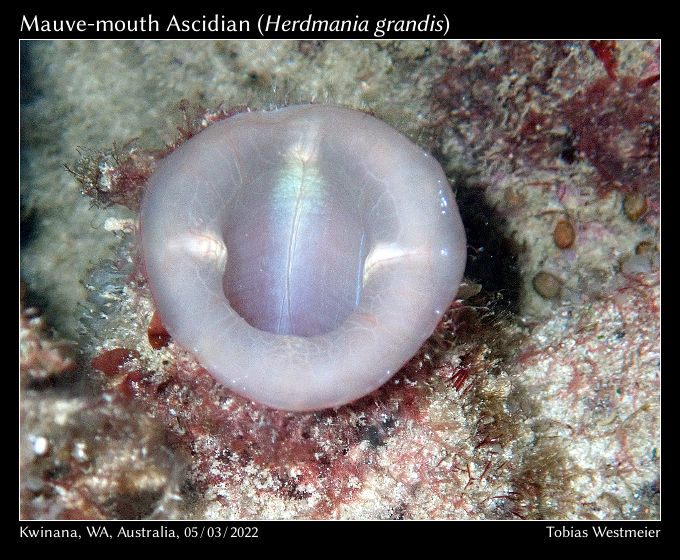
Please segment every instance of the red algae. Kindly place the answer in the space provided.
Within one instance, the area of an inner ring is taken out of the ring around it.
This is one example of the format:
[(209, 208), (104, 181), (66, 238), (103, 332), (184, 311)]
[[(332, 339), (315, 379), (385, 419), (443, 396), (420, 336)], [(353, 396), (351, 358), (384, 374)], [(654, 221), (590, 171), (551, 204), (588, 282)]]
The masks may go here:
[[(444, 115), (433, 125), (434, 129), (453, 120), (455, 132), (462, 117), (470, 122), (468, 128), (486, 132), (473, 138), (475, 152), (492, 151), (488, 158), (492, 161), (501, 141), (511, 157), (508, 164), (523, 160), (546, 170), (554, 168), (556, 156), (562, 156), (567, 163), (573, 163), (577, 157), (586, 159), (599, 174), (598, 186), (601, 195), (611, 190), (641, 190), (655, 198), (659, 175), (658, 160), (659, 124), (658, 91), (652, 87), (658, 80), (657, 74), (646, 77), (627, 74), (618, 68), (616, 43), (592, 41), (589, 45), (604, 62), (608, 76), (591, 78), (585, 82), (575, 79), (574, 56), (579, 43), (552, 42), (548, 43), (525, 42), (513, 43), (506, 50), (492, 44), (469, 43), (468, 48), (478, 53), (471, 61), (451, 55), (451, 64), (433, 84), (433, 108), (435, 115)], [(491, 64), (495, 70), (482, 80), (479, 75)], [(461, 136), (468, 144), (470, 139)]]
[(616, 80), (616, 70), (618, 67), (618, 62), (617, 58), (619, 49), (616, 41), (610, 40), (591, 40), (588, 44), (598, 58), (602, 61), (611, 80)]
[(154, 350), (157, 350), (166, 346), (169, 342), (171, 337), (163, 325), (160, 316), (156, 310), (153, 315), (148, 328), (148, 339), (149, 343)]
[(650, 89), (640, 88), (637, 77), (622, 76), (617, 83), (604, 78), (589, 85), (581, 95), (574, 96), (563, 105), (563, 119), (578, 139), (575, 146), (597, 170), (600, 176), (599, 188), (603, 191), (611, 189), (634, 190), (658, 199), (659, 159), (659, 115), (654, 94)]
[(138, 146), (137, 138), (128, 139), (123, 145), (114, 144), (110, 150), (105, 151), (82, 147), (77, 148), (80, 158), (72, 167), (65, 164), (66, 170), (73, 175), (81, 186), (82, 193), (91, 198), (94, 204), (105, 208), (114, 204), (122, 205), (132, 210), (138, 211), (142, 193), (142, 187), (153, 172), (158, 161), (182, 143), (212, 123), (225, 119), (235, 114), (249, 110), (246, 106), (238, 105), (225, 110), (220, 104), (212, 110), (183, 99), (178, 104), (184, 123), (176, 126), (180, 136), (174, 142), (162, 149), (143, 149)]
[(131, 360), (141, 357), (138, 351), (125, 348), (118, 348), (105, 351), (91, 360), (91, 366), (95, 369), (100, 371), (110, 377), (120, 373), (122, 366)]
[(19, 333), (20, 353), (20, 370), (22, 382), (29, 381), (43, 381), (57, 378), (76, 369), (76, 363), (72, 356), (73, 350), (68, 341), (54, 340), (48, 333), (47, 325), (41, 316), (38, 308), (25, 305), (25, 298), (26, 286), (21, 282), (20, 307), (20, 329)]
[(90, 197), (94, 204), (105, 208), (115, 204), (121, 205), (133, 210), (138, 210), (141, 197), (141, 186), (152, 173), (156, 160), (155, 153), (137, 149), (135, 137), (122, 145), (114, 144), (111, 150), (106, 152), (80, 147), (78, 151), (81, 157), (72, 168), (65, 164), (66, 170), (72, 174), (81, 186), (81, 192), (86, 196)]

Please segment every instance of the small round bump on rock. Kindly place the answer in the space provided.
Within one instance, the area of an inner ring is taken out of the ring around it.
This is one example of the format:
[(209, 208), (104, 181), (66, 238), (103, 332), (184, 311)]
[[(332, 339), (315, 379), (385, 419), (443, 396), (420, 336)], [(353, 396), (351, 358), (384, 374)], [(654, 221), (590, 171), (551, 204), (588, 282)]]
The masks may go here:
[(562, 282), (559, 278), (552, 274), (547, 272), (541, 271), (534, 276), (532, 283), (537, 293), (546, 299), (552, 299), (557, 297), (561, 292)]
[(652, 241), (642, 241), (637, 245), (635, 249), (635, 253), (639, 255), (646, 254), (654, 254), (657, 250), (656, 244)]
[(575, 239), (575, 231), (574, 227), (570, 221), (562, 218), (556, 225), (553, 233), (553, 237), (556, 245), (560, 248), (565, 249), (571, 247)]
[(624, 197), (623, 206), (624, 212), (629, 219), (633, 221), (639, 220), (648, 210), (648, 202), (646, 197), (639, 193), (629, 193)]

